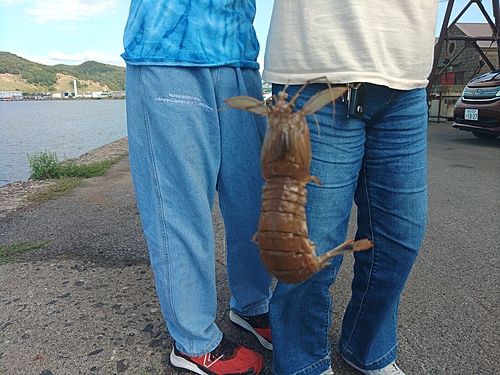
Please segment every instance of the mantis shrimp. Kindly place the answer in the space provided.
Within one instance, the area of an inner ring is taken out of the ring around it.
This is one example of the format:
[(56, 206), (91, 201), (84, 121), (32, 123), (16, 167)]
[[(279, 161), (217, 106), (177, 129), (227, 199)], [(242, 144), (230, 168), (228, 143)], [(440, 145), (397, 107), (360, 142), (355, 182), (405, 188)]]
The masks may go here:
[(305, 186), (312, 181), (321, 184), (318, 178), (310, 175), (310, 166), (312, 157), (309, 130), (305, 116), (316, 112), (341, 96), (347, 91), (347, 87), (330, 87), (317, 93), (308, 100), (302, 109), (294, 111), (296, 99), (311, 81), (307, 81), (288, 102), (287, 87), (271, 100), (263, 102), (248, 96), (236, 96), (228, 99), (224, 102), (232, 107), (268, 117), (268, 126), (263, 145), (261, 156), (262, 173), (266, 182), (263, 188), (261, 213), (257, 231), (252, 240), (258, 244), (262, 261), (269, 273), (284, 283), (295, 284), (308, 279), (315, 273), (329, 266), (328, 260), (337, 255), (368, 249), (374, 245), (368, 238), (356, 241), (348, 240), (337, 247), (319, 256), (315, 254), (316, 247), (313, 241), (309, 239), (305, 208), (307, 191)]

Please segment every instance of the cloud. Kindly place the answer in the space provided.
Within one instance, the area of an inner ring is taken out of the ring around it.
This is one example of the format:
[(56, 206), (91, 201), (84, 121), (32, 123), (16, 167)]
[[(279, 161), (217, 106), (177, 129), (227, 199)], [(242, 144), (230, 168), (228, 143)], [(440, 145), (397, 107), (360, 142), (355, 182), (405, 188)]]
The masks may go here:
[(16, 5), (18, 5), (21, 0), (0, 0), (0, 7), (6, 7)]
[(13, 53), (30, 61), (31, 61), (46, 65), (66, 64), (67, 65), (77, 65), (87, 61), (95, 61), (107, 64), (122, 66), (126, 66), (123, 60), (120, 56), (111, 55), (107, 55), (93, 50), (89, 50), (82, 53), (68, 54), (58, 51), (51, 51), (45, 56), (31, 56), (15, 52)]
[(81, 21), (92, 17), (105, 15), (114, 10), (122, 0), (107, 0), (105, 1), (97, 0), (39, 0), (33, 2), (32, 6), (28, 6), (26, 13), (31, 19), (34, 22), (42, 25), (48, 22), (73, 21)]

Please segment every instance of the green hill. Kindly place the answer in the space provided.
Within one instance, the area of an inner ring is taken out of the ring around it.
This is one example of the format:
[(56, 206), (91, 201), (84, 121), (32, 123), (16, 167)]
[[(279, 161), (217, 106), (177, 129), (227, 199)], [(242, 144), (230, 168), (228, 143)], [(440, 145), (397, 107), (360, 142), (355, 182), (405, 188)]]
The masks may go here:
[[(93, 61), (88, 61), (76, 66), (62, 64), (51, 66), (35, 63), (8, 52), (0, 52), (0, 91), (14, 91), (13, 85), (20, 86), (19, 90), (24, 91), (29, 86), (32, 90), (47, 91), (55, 91), (61, 88), (58, 84), (62, 77), (74, 77), (77, 81), (78, 87), (100, 87), (115, 91), (125, 91), (125, 68)], [(8, 82), (15, 82), (15, 84), (8, 84)], [(69, 79), (65, 79), (66, 85)]]

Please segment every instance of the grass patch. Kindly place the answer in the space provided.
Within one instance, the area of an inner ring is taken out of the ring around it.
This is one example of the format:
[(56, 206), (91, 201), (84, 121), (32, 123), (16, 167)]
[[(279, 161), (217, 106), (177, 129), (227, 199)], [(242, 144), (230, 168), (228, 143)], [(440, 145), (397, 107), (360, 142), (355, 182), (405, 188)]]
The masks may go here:
[(55, 180), (54, 181), (56, 184), (44, 187), (40, 192), (28, 195), (27, 200), (39, 203), (43, 203), (56, 197), (66, 195), (74, 188), (82, 185), (82, 178), (68, 177)]
[(114, 158), (92, 163), (78, 165), (73, 162), (68, 160), (60, 161), (55, 153), (48, 151), (31, 155), (27, 154), (31, 170), (31, 178), (39, 180), (52, 180), (55, 184), (44, 188), (41, 192), (27, 196), (30, 201), (44, 202), (58, 196), (65, 195), (75, 187), (82, 184), (82, 179), (100, 176), (106, 174), (110, 167), (122, 158), (122, 155)]
[(31, 178), (41, 180), (50, 179), (71, 178), (87, 178), (104, 175), (112, 165), (118, 161), (121, 157), (85, 164), (78, 165), (73, 162), (68, 160), (62, 161), (59, 160), (56, 154), (49, 151), (46, 151), (31, 155), (28, 154), (28, 159), (31, 171)]
[(30, 240), (22, 242), (9, 244), (0, 244), (0, 264), (20, 262), (25, 260), (19, 257), (17, 255), (33, 250), (47, 247), (47, 243), (40, 241)]
[(106, 174), (110, 167), (118, 161), (122, 157), (116, 157), (116, 158), (85, 164), (77, 165), (71, 162), (66, 162), (61, 166), (62, 170), (62, 175), (65, 177), (70, 177), (87, 178), (99, 176)]

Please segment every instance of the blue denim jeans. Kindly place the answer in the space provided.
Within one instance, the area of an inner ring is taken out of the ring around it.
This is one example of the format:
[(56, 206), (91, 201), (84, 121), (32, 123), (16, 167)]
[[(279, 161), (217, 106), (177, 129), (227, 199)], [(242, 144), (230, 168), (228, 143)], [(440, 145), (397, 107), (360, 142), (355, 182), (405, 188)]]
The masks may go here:
[(250, 241), (258, 226), (261, 190), (263, 184), (260, 165), (260, 152), (266, 128), (265, 119), (242, 110), (230, 109), (217, 111), (226, 106), (222, 101), (235, 95), (249, 95), (262, 98), (261, 78), (257, 70), (226, 67), (212, 68), (165, 67), (157, 66), (129, 66), (127, 68), (127, 118), (131, 169), (138, 205), (149, 252), (162, 312), (170, 334), (179, 350), (191, 356), (198, 356), (213, 350), (222, 339), (222, 334), (215, 323), (217, 308), (215, 262), (215, 240), (212, 211), (216, 189), (225, 228), (227, 277), (231, 293), (230, 308), (239, 314), (251, 316), (267, 312), (271, 293), (270, 287), (272, 278), (261, 264), (258, 247)]
[[(312, 159), (311, 174), (318, 177), (323, 185), (308, 184), (308, 202), (306, 207), (309, 236), (318, 247), (317, 253), (321, 254), (337, 246), (345, 240), (353, 199), (357, 207), (357, 238), (369, 238), (376, 244), (372, 249), (355, 253), (354, 276), (352, 282), (352, 296), (344, 315), (338, 349), (344, 358), (363, 369), (381, 369), (395, 359), (397, 347), (397, 318), (400, 296), (422, 243), (426, 222), (427, 208), (426, 156), (427, 108), (425, 89), (400, 91), (369, 84), (364, 120), (347, 118), (347, 105), (340, 99), (316, 113), (319, 129), (313, 116), (309, 116), (308, 123), (311, 130)], [(320, 374), (330, 366), (330, 347), (328, 336), (331, 323), (332, 303), (329, 288), (336, 278), (342, 258), (332, 258), (331, 265), (308, 280), (296, 285), (277, 284), (270, 305), (270, 313), (274, 352), (274, 373), (279, 374)], [(297, 102), (297, 108), (301, 108), (307, 99), (319, 90), (325, 89), (327, 85), (313, 84), (304, 90)], [(291, 98), (300, 86), (291, 86), (287, 90)], [(284, 87), (275, 85), (272, 90), (276, 93)]]

